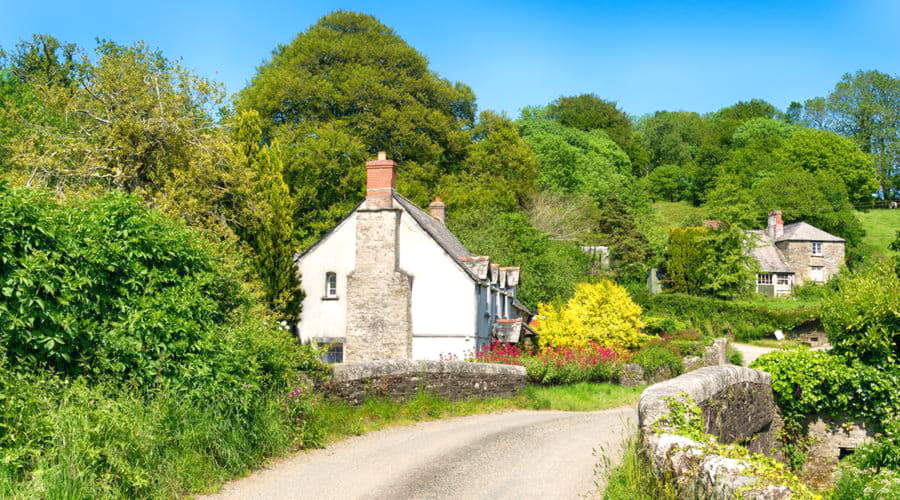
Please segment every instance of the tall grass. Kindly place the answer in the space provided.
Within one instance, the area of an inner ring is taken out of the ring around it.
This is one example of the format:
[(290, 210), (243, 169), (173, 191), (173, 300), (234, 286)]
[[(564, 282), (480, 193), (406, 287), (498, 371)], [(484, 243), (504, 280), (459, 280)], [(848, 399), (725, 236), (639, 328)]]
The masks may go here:
[(602, 496), (604, 500), (673, 500), (677, 497), (673, 485), (658, 479), (654, 474), (647, 458), (640, 452), (639, 436), (635, 435), (623, 443), (623, 447), (620, 464), (612, 468), (608, 453), (604, 454), (598, 467), (600, 475), (599, 482), (605, 482), (606, 486)]

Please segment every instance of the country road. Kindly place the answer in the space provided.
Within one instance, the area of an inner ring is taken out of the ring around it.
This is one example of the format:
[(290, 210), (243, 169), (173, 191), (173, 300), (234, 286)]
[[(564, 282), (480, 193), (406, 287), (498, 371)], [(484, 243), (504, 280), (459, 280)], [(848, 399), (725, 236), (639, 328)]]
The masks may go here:
[(587, 495), (596, 496), (595, 471), (602, 450), (617, 458), (623, 441), (636, 430), (636, 410), (631, 407), (595, 412), (522, 411), (454, 418), (389, 429), (341, 441), (324, 449), (300, 453), (272, 464), (246, 478), (227, 484), (220, 493), (206, 498), (225, 499), (268, 499), (443, 498), (466, 499), (578, 498)]

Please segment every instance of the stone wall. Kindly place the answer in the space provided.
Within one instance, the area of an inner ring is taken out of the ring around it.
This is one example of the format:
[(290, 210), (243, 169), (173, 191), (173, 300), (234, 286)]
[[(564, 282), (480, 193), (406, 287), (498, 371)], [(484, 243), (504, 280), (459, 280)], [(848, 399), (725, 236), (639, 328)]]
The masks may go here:
[(771, 376), (765, 372), (729, 365), (702, 368), (647, 388), (642, 394), (638, 408), (643, 448), (657, 475), (673, 479), (681, 495), (691, 498), (789, 498), (792, 492), (786, 486), (766, 485), (749, 473), (749, 464), (738, 460), (707, 453), (700, 443), (676, 434), (668, 426), (669, 405), (666, 398), (677, 398), (685, 392), (702, 408), (707, 433), (715, 435), (721, 443), (740, 443), (748, 446), (751, 450), (772, 455), (778, 452), (775, 439), (781, 424), (771, 389)]
[(431, 361), (388, 360), (334, 365), (332, 378), (322, 386), (323, 391), (330, 397), (358, 405), (370, 397), (385, 397), (397, 400), (407, 399), (415, 395), (420, 388), (432, 394), (454, 400), (473, 397), (512, 396), (524, 387), (526, 382), (526, 372), (524, 367), (519, 366), (457, 361)]
[(828, 281), (838, 273), (845, 260), (845, 244), (840, 242), (822, 242), (822, 256), (812, 256), (812, 241), (786, 241), (777, 243), (777, 246), (784, 256), (789, 268), (795, 273), (795, 280), (794, 285), (798, 286), (810, 279), (809, 275), (811, 266), (820, 266), (824, 268), (824, 280)]
[(383, 209), (361, 209), (357, 211), (356, 228), (356, 268), (347, 277), (347, 323), (344, 350), (344, 360), (348, 362), (361, 362), (385, 359), (410, 359), (412, 355), (411, 298), (412, 278), (399, 269), (398, 261), (399, 257), (399, 224), (402, 210), (387, 208)]
[[(722, 365), (726, 363), (727, 338), (714, 339), (713, 344), (706, 346), (702, 356), (688, 356), (683, 358), (684, 371), (689, 372), (704, 367)], [(622, 366), (619, 380), (620, 384), (629, 387), (646, 384), (652, 384), (672, 378), (673, 374), (668, 367), (663, 367), (653, 373), (645, 373), (640, 365), (633, 363), (627, 363)]]
[(854, 451), (860, 446), (873, 440), (873, 433), (861, 420), (848, 420), (817, 416), (809, 418), (805, 423), (809, 445), (807, 452), (807, 459), (801, 472), (802, 477), (811, 485), (821, 488), (827, 487), (831, 482), (833, 472), (840, 458)]

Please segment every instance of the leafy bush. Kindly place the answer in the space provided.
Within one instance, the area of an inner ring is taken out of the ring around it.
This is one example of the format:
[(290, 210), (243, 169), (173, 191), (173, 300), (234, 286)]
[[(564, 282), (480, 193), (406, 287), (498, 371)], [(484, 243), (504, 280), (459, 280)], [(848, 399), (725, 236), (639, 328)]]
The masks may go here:
[(644, 326), (640, 318), (641, 308), (633, 302), (625, 289), (608, 280), (604, 280), (594, 284), (584, 283), (577, 285), (573, 296), (565, 305), (557, 306), (542, 304), (538, 307), (540, 319), (537, 326), (541, 346), (582, 348), (594, 343), (620, 352), (639, 346), (645, 337), (639, 330)]
[(818, 311), (816, 307), (800, 303), (793, 307), (784, 307), (785, 301), (778, 302), (781, 307), (772, 307), (765, 303), (733, 301), (675, 293), (667, 293), (652, 295), (646, 292), (646, 287), (632, 288), (632, 297), (643, 309), (647, 317), (661, 318), (654, 320), (658, 324), (663, 317), (698, 330), (706, 336), (717, 337), (730, 334), (738, 341), (753, 340), (769, 336), (776, 330), (790, 331), (803, 324), (818, 319)]
[(742, 353), (736, 349), (729, 345), (726, 351), (726, 356), (728, 363), (738, 366), (743, 366), (744, 359)]
[(653, 345), (637, 352), (632, 358), (632, 362), (639, 364), (643, 369), (646, 374), (653, 374), (664, 368), (668, 368), (673, 376), (683, 373), (684, 369), (683, 363), (681, 357), (666, 346), (660, 345)]
[(862, 418), (876, 427), (886, 425), (893, 416), (900, 414), (900, 368), (896, 365), (876, 367), (863, 364), (856, 360), (850, 361), (841, 356), (807, 349), (793, 349), (768, 353), (755, 361), (750, 367), (768, 372), (772, 377), (772, 387), (776, 400), (783, 413), (786, 425), (798, 425), (807, 415), (822, 414), (837, 417), (848, 416)]
[(825, 298), (822, 308), (822, 321), (835, 353), (861, 360), (868, 363), (900, 363), (900, 279), (888, 264), (879, 264), (840, 280), (838, 293)]
[(0, 315), (7, 319), (0, 326), (0, 343), (15, 366), (36, 368), (47, 367), (67, 376), (113, 374), (122, 379), (136, 379), (145, 382), (171, 377), (206, 359), (202, 351), (219, 342), (215, 326), (223, 324), (234, 310), (248, 301), (234, 272), (229, 272), (219, 251), (182, 225), (143, 208), (136, 199), (115, 193), (95, 200), (73, 202), (71, 206), (59, 205), (47, 193), (23, 189), (0, 190), (0, 301)]
[(0, 381), (0, 496), (101, 498), (106, 497), (173, 497), (217, 483), (296, 445), (314, 445), (321, 440), (310, 423), (311, 397), (300, 388), (300, 369), (319, 379), (328, 371), (311, 349), (300, 347), (255, 300), (236, 269), (240, 260), (188, 228), (140, 205), (134, 198), (114, 193), (92, 200), (76, 200), (61, 204), (40, 191), (0, 189)]
[(546, 385), (569, 384), (583, 382), (608, 382), (616, 379), (619, 372), (619, 357), (615, 351), (593, 344), (583, 348), (558, 348), (546, 347), (535, 353), (528, 353), (522, 350), (516, 345), (495, 342), (476, 352), (475, 361), (482, 362), (519, 365), (525, 367), (529, 382)]

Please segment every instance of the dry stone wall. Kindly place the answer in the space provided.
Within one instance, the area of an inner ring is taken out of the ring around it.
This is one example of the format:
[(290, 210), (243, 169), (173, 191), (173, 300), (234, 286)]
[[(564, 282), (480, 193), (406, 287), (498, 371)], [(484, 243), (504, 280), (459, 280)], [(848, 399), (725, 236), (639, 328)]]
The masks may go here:
[(763, 483), (750, 472), (751, 466), (743, 461), (709, 453), (701, 443), (675, 433), (667, 426), (669, 413), (668, 398), (678, 398), (685, 392), (702, 408), (707, 433), (715, 435), (721, 443), (749, 443), (751, 450), (772, 455), (777, 454), (775, 437), (780, 428), (781, 423), (771, 389), (771, 376), (765, 372), (729, 365), (702, 368), (667, 381), (651, 386), (642, 393), (638, 409), (643, 448), (657, 474), (673, 480), (681, 494), (689, 498), (720, 498), (773, 499), (790, 498), (791, 490), (787, 487)]
[(323, 391), (330, 397), (353, 404), (359, 404), (371, 397), (385, 397), (395, 400), (404, 400), (413, 397), (420, 388), (432, 394), (454, 400), (465, 399), (473, 397), (513, 396), (526, 385), (526, 372), (524, 367), (519, 366), (457, 361), (432, 361), (386, 360), (382, 361), (334, 365), (332, 378), (323, 385)]

